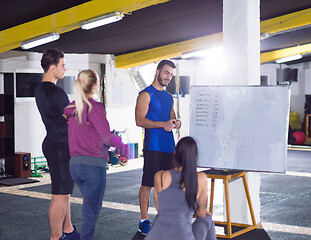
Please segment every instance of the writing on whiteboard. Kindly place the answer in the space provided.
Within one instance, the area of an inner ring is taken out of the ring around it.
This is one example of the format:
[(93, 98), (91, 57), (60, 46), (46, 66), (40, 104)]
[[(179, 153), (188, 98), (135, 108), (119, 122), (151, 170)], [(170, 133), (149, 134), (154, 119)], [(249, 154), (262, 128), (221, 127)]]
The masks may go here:
[(205, 167), (271, 172), (285, 172), (286, 168), (287, 148), (287, 138), (289, 111), (289, 102), (290, 90), (288, 86), (210, 86), (191, 86), (191, 93), (190, 124), (190, 135), (197, 141), (198, 147), (198, 166)]
[(207, 93), (198, 91), (195, 96), (194, 103), (195, 101), (195, 123), (196, 127), (201, 128), (211, 128), (214, 132), (215, 128), (216, 130), (217, 124), (219, 105), (219, 95), (216, 93)]

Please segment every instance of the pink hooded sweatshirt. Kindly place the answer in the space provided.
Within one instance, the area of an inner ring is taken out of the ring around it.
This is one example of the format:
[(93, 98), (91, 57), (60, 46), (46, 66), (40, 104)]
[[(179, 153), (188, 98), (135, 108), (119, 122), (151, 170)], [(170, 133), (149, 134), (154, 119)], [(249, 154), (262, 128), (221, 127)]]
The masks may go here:
[(108, 160), (108, 151), (110, 146), (116, 147), (116, 152), (125, 157), (129, 159), (129, 152), (128, 145), (124, 145), (121, 140), (121, 137), (114, 135), (110, 130), (109, 124), (106, 118), (106, 115), (104, 107), (102, 103), (98, 102), (91, 98), (89, 98), (90, 103), (92, 104), (92, 108), (90, 112), (88, 112), (88, 106), (85, 102), (82, 118), (82, 124), (79, 124), (78, 117), (75, 113), (75, 107), (67, 107), (76, 103), (72, 102), (65, 108), (64, 113), (68, 118), (68, 135), (70, 154), (72, 156), (91, 156), (101, 158)]

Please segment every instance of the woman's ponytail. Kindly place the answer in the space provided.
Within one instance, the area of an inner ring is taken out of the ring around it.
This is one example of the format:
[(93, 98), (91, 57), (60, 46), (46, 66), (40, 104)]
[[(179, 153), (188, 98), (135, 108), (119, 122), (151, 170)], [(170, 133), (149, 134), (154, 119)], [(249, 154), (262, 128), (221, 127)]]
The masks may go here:
[(94, 84), (96, 84), (98, 80), (98, 77), (94, 70), (93, 70), (87, 69), (89, 70), (83, 70), (83, 71), (79, 73), (78, 78), (75, 82), (74, 85), (74, 91), (75, 101), (76, 113), (78, 117), (79, 123), (80, 124), (82, 124), (82, 116), (84, 108), (84, 103), (88, 104), (88, 111), (89, 113), (92, 109), (92, 105), (89, 101), (86, 95), (87, 94), (92, 92), (92, 87), (93, 89)]
[(186, 198), (189, 207), (196, 211), (197, 205), (196, 197), (198, 189), (198, 183), (196, 167), (197, 159), (198, 156), (197, 145), (194, 139), (190, 137), (183, 137), (177, 144), (175, 150), (174, 159), (177, 167), (182, 167), (180, 186), (181, 188), (185, 188)]

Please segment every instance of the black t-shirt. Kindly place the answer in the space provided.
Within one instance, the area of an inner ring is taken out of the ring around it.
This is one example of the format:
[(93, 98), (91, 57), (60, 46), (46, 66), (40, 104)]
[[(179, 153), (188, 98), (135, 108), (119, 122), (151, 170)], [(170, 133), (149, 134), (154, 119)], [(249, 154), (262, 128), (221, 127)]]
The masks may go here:
[(47, 132), (47, 139), (55, 141), (68, 142), (68, 129), (67, 122), (62, 115), (65, 107), (69, 104), (69, 100), (67, 95), (63, 89), (57, 86), (51, 82), (40, 82), (35, 89), (35, 93), (36, 103)]

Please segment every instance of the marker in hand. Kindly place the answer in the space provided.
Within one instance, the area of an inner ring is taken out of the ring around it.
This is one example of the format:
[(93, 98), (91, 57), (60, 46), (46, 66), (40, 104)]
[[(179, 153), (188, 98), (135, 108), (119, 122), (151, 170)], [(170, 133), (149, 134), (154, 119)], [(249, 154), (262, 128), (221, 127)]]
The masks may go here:
[(174, 124), (174, 128), (177, 129), (179, 129), (181, 126), (181, 121), (176, 119), (175, 119), (171, 122)]

